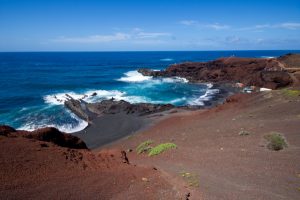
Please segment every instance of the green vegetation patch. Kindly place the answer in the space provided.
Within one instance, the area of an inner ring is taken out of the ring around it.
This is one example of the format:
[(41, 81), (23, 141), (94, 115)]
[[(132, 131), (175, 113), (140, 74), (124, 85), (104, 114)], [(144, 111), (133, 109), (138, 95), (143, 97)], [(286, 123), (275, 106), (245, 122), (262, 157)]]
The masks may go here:
[(291, 97), (295, 97), (300, 96), (300, 90), (294, 90), (288, 89), (284, 89), (283, 92), (284, 95)]
[(239, 133), (240, 136), (245, 136), (250, 135), (250, 132), (243, 130), (242, 129)]
[(146, 152), (147, 152), (153, 148), (149, 145), (153, 144), (153, 141), (152, 140), (148, 140), (144, 142), (143, 142), (139, 145), (138, 146), (136, 149), (137, 153), (140, 154)]
[(284, 138), (281, 134), (274, 132), (270, 133), (270, 134), (265, 136), (265, 139), (269, 142), (267, 146), (270, 150), (278, 151), (283, 149), (283, 148), (287, 147), (287, 144)]
[(188, 172), (183, 171), (183, 172), (180, 173), (180, 174), (185, 180), (188, 184), (189, 186), (194, 187), (199, 187), (199, 177), (195, 174)]
[(149, 152), (148, 156), (153, 156), (158, 155), (162, 153), (167, 150), (172, 149), (178, 148), (177, 147), (177, 145), (173, 143), (164, 143), (160, 144), (152, 148)]

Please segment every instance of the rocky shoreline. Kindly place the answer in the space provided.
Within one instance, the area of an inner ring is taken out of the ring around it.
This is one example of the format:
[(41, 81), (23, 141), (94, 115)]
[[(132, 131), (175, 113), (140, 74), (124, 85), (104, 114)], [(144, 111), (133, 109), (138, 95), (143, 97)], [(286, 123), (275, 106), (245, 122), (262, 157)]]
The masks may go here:
[(230, 57), (226, 58), (221, 58), (213, 61), (205, 62), (190, 62), (178, 64), (174, 64), (170, 66), (165, 70), (159, 71), (155, 71), (148, 69), (138, 69), (139, 72), (146, 76), (161, 77), (173, 77), (175, 76), (185, 78), (192, 82), (200, 82), (223, 83), (241, 83), (247, 86), (253, 86), (272, 89), (276, 89), (292, 85), (293, 81), (288, 72), (285, 68), (281, 60), (275, 58), (269, 59), (259, 58), (247, 58)]
[(213, 89), (219, 90), (214, 96), (202, 106), (176, 106), (169, 104), (160, 104), (142, 103), (132, 104), (123, 100), (119, 101), (112, 99), (94, 103), (88, 103), (81, 99), (74, 99), (70, 96), (66, 94), (68, 100), (64, 102), (65, 107), (82, 119), (88, 122), (90, 125), (83, 130), (73, 134), (85, 141), (90, 148), (95, 149), (138, 131), (152, 123), (153, 121), (176, 112), (180, 112), (190, 110), (196, 110), (200, 108), (210, 108), (224, 102), (227, 97), (234, 94), (242, 92), (250, 92), (263, 90), (276, 89), (284, 87), (291, 86), (294, 82), (290, 74), (285, 66), (284, 61), (294, 55), (286, 55), (277, 59), (238, 58), (236, 57), (222, 58), (208, 62), (199, 62), (176, 64), (170, 66), (162, 71), (155, 71), (148, 69), (139, 69), (138, 71), (145, 76), (162, 77), (178, 77), (185, 78), (194, 83), (213, 83)]
[(81, 99), (75, 99), (66, 94), (68, 100), (64, 102), (65, 107), (82, 119), (88, 122), (89, 124), (85, 129), (78, 132), (72, 133), (74, 135), (84, 140), (89, 148), (93, 149), (101, 147), (117, 140), (131, 135), (136, 132), (148, 127), (156, 121), (171, 115), (171, 114), (201, 109), (210, 108), (224, 102), (227, 97), (240, 91), (240, 89), (227, 84), (221, 85), (215, 84), (211, 89), (219, 91), (209, 96), (209, 101), (204, 101), (204, 105), (190, 106), (177, 106), (170, 104), (162, 104), (140, 103), (133, 104), (123, 100), (118, 101), (114, 99), (104, 100), (94, 103), (89, 103)]

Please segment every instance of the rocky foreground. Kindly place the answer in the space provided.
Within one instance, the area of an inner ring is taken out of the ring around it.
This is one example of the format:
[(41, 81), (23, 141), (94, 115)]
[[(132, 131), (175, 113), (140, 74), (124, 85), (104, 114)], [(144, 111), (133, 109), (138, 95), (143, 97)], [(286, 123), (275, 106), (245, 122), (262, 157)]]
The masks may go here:
[(185, 191), (173, 187), (159, 170), (150, 166), (146, 167), (138, 166), (131, 164), (125, 152), (117, 149), (98, 152), (92, 152), (88, 150), (84, 142), (78, 138), (69, 134), (60, 133), (56, 128), (47, 128), (41, 129), (31, 132), (23, 131), (19, 131), (7, 126), (0, 126), (0, 199), (104, 199), (118, 199), (122, 200), (127, 199), (179, 199), (185, 196)]

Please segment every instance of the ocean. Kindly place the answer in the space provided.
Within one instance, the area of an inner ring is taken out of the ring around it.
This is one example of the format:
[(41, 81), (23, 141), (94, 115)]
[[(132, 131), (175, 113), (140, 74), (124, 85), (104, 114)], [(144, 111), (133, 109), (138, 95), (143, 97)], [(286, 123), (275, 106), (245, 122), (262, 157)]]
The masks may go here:
[[(70, 133), (84, 129), (88, 124), (67, 110), (63, 104), (66, 94), (78, 99), (84, 97), (87, 102), (94, 102), (112, 98), (125, 100), (134, 103), (142, 102), (157, 103), (170, 103), (176, 105), (202, 105), (218, 93), (218, 89), (212, 89), (211, 84), (193, 84), (182, 78), (159, 78), (145, 77), (137, 72), (137, 68), (148, 68), (156, 70), (164, 69), (171, 64), (189, 61), (207, 61), (222, 57), (232, 56), (264, 58), (275, 57), (288, 53), (300, 53), (300, 51), (195, 51), (175, 52), (25, 52), (0, 52), (0, 124), (6, 124), (18, 129), (31, 130), (48, 126), (53, 126), (65, 132)], [(97, 96), (91, 96), (94, 92)]]

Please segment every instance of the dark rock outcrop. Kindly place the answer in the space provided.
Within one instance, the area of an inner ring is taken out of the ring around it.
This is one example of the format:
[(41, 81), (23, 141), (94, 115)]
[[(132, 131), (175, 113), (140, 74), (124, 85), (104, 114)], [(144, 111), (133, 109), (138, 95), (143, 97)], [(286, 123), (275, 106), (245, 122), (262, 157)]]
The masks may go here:
[(76, 149), (87, 149), (87, 147), (85, 143), (80, 139), (77, 137), (70, 134), (66, 134), (61, 132), (57, 129), (52, 127), (50, 127), (46, 128), (38, 129), (32, 132), (24, 137), (31, 138), (42, 141), (50, 142), (55, 144), (59, 146), (71, 148)]
[(15, 137), (23, 137), (31, 139), (33, 139), (41, 141), (50, 142), (57, 145), (62, 147), (66, 147), (76, 149), (87, 149), (86, 145), (82, 140), (77, 137), (70, 134), (66, 134), (59, 131), (58, 129), (50, 127), (48, 128), (42, 128), (31, 132), (27, 131), (16, 130), (13, 128), (9, 126), (3, 125), (4, 126), (0, 126), (0, 135)]
[(174, 108), (175, 106), (168, 104), (156, 104), (144, 103), (132, 104), (128, 102), (123, 100), (117, 101), (113, 99), (108, 100), (104, 100), (100, 102), (94, 103), (82, 103), (80, 100), (70, 99), (65, 102), (65, 106), (69, 109), (79, 117), (85, 120), (90, 121), (99, 116), (106, 114), (115, 114), (124, 113), (128, 115), (142, 116), (151, 114), (165, 111)]
[(163, 77), (171, 77), (175, 76), (187, 78), (190, 82), (203, 82), (224, 83), (228, 83), (240, 82), (248, 86), (254, 85), (252, 86), (265, 87), (275, 89), (291, 85), (293, 81), (292, 80), (289, 74), (279, 61), (276, 59), (267, 59), (245, 58), (230, 57), (228, 58), (223, 58), (216, 60), (208, 62), (191, 62), (176, 64), (169, 66), (166, 70), (160, 71), (153, 71), (146, 69), (140, 69), (139, 72), (146, 76)]
[(4, 136), (8, 136), (10, 132), (11, 133), (13, 133), (17, 131), (13, 128), (9, 126), (3, 125), (1, 125), (0, 128), (0, 135)]
[(68, 100), (64, 102), (64, 105), (75, 114), (80, 118), (89, 122), (91, 121), (91, 119), (95, 117), (95, 114), (89, 111), (89, 109), (87, 107), (88, 103), (83, 100), (80, 99), (78, 100), (73, 99), (72, 97), (67, 94), (66, 95), (68, 98)]

